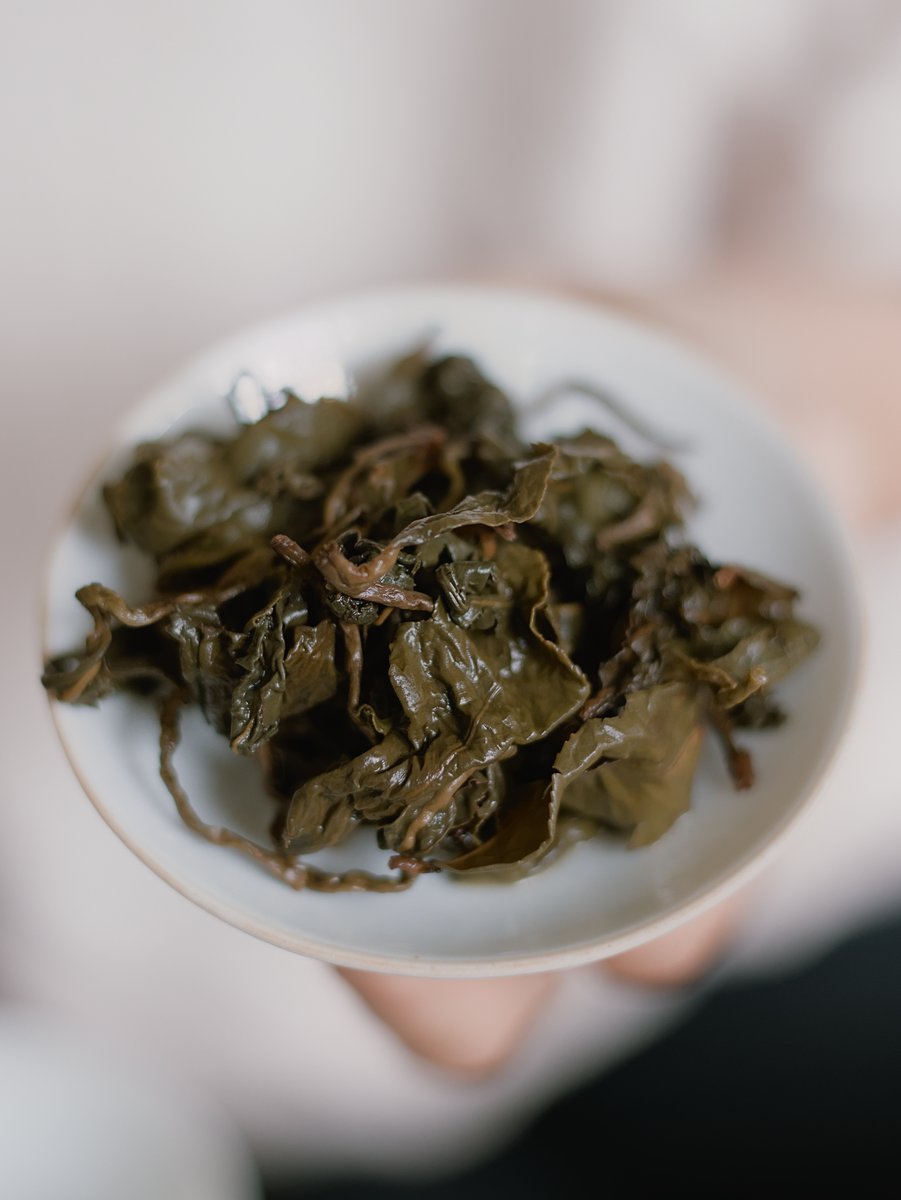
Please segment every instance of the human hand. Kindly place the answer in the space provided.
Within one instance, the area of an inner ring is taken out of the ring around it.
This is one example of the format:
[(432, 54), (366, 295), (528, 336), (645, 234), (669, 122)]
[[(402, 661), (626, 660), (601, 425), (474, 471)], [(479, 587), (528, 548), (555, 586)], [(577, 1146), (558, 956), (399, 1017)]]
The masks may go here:
[[(901, 411), (894, 401), (901, 378), (901, 358), (897, 351), (897, 327), (901, 303), (896, 295), (811, 276), (803, 271), (738, 260), (719, 264), (709, 275), (637, 309), (709, 350), (754, 387), (807, 454), (845, 516), (861, 529), (901, 512), (901, 476), (893, 462)], [(474, 1073), (494, 1070), (517, 1050), (560, 979), (556, 974), (469, 981), (436, 981), (342, 971), (343, 975), (375, 1013), (418, 1055), (444, 1067)], [(651, 987), (678, 987), (698, 979), (725, 947), (734, 928), (739, 901), (718, 906), (671, 933), (598, 965), (609, 975), (627, 984)]]
[[(413, 1051), (428, 1062), (459, 1072), (478, 1076), (497, 1069), (515, 1053), (552, 994), (560, 978), (560, 972), (478, 980), (435, 980), (343, 970), (339, 971), (372, 1010)], [(691, 922), (651, 942), (601, 963), (597, 967), (625, 983), (649, 987), (680, 987), (700, 977), (727, 944), (735, 923), (738, 901), (731, 900), (712, 909)]]

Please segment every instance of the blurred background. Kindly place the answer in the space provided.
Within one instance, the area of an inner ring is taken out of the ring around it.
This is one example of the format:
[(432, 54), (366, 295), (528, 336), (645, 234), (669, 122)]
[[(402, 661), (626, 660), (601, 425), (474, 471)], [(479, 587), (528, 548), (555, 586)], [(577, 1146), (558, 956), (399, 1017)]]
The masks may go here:
[[(872, 1163), (900, 1123), (901, 799), (895, 760), (901, 561), (901, 1), (890, 0), (608, 0), (122, 0), (0, 0), (0, 298), (3, 682), (0, 716), (0, 1172), (13, 1196), (251, 1196), (418, 1194), (548, 1193), (569, 1170), (595, 1170), (600, 1137), (619, 1147), (603, 1169), (615, 1193), (699, 1155), (710, 1171), (716, 1147), (766, 1167), (774, 1146), (817, 1145), (820, 1163), (842, 1151)], [(41, 566), (49, 541), (116, 421), (146, 390), (209, 342), (296, 304), (375, 284), (463, 279), (535, 286), (612, 305), (676, 333), (744, 379), (806, 457), (854, 534), (869, 622), (868, 654), (856, 720), (805, 832), (756, 885), (731, 949), (702, 984), (656, 993), (586, 970), (567, 976), (505, 1067), (480, 1079), (460, 1078), (414, 1056), (330, 969), (257, 943), (188, 905), (124, 850), (85, 801), (58, 748), (38, 681)]]

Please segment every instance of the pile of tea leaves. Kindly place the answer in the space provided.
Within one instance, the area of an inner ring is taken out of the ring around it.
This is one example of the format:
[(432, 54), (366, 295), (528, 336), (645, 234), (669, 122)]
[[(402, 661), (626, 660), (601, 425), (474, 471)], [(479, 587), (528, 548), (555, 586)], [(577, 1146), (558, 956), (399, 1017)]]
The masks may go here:
[[(76, 592), (95, 623), (83, 650), (47, 662), (42, 682), (60, 702), (92, 705), (123, 689), (156, 697), (161, 713), (161, 774), (184, 821), (208, 840), (246, 852), (294, 888), (398, 890), (424, 872), (526, 874), (572, 838), (616, 831), (636, 848), (654, 842), (688, 809), (704, 729), (720, 739), (735, 788), (753, 784), (750, 755), (732, 739), (735, 728), (762, 728), (783, 720), (772, 691), (817, 645), (818, 633), (794, 615), (796, 591), (744, 567), (711, 563), (680, 531), (691, 499), (683, 477), (666, 461), (638, 462), (593, 429), (533, 446), (521, 441), (510, 400), (465, 356), (431, 359), (423, 352), (404, 360), (359, 400), (306, 402), (286, 391), (281, 406), (224, 437), (195, 432), (139, 446), (125, 475), (103, 492), (117, 532), (156, 563), (156, 592), (138, 605), (96, 582)], [(275, 804), (271, 846), (200, 819), (174, 769), (181, 709), (196, 705), (237, 754), (255, 757), (262, 774), (261, 804)], [(331, 873), (306, 858), (343, 840), (359, 826), (371, 826), (394, 874)]]

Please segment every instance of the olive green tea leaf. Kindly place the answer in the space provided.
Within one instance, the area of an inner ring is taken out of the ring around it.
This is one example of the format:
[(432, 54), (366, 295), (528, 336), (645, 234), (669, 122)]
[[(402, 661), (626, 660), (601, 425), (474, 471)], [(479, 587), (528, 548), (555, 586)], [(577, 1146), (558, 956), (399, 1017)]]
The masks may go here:
[[(423, 346), (394, 367), (364, 380), (353, 399), (305, 402), (285, 389), (283, 405), (221, 437), (194, 430), (138, 446), (124, 475), (103, 490), (115, 532), (148, 556), (157, 569), (154, 593), (138, 604), (95, 582), (76, 593), (93, 624), (83, 647), (46, 662), (43, 685), (58, 702), (93, 705), (123, 690), (161, 705), (160, 773), (181, 818), (194, 834), (249, 858), (294, 890), (396, 892), (430, 873), (517, 880), (562, 854), (575, 838), (598, 837), (639, 849), (662, 837), (689, 807), (705, 728), (720, 740), (736, 788), (753, 784), (751, 751), (733, 739), (736, 729), (763, 730), (784, 720), (778, 687), (816, 649), (819, 633), (797, 615), (796, 589), (740, 565), (713, 563), (685, 538), (684, 522), (694, 500), (684, 477), (670, 462), (633, 460), (602, 432), (591, 430), (530, 446), (520, 437), (511, 399), (465, 355), (436, 358)], [(200, 818), (177, 777), (175, 759), (183, 707), (195, 706), (232, 749), (257, 763), (272, 842), (264, 845)], [(365, 829), (388, 856), (389, 876), (329, 871), (301, 858), (342, 843)]]

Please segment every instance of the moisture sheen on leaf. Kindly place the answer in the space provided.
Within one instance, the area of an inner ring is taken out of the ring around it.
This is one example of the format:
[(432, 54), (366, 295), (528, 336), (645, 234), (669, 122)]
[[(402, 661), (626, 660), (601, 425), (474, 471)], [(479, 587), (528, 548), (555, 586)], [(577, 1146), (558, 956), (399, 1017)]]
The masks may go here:
[(664, 684), (631, 694), (618, 717), (589, 720), (568, 740), (555, 763), (554, 801), (567, 810), (630, 834), (630, 846), (643, 846), (657, 840), (688, 809), (702, 736), (698, 698), (693, 689), (683, 684)]
[[(303, 401), (286, 390), (281, 406), (227, 436), (191, 431), (137, 447), (125, 473), (103, 491), (116, 533), (148, 555), (156, 567), (156, 588), (150, 597), (125, 597), (95, 582), (76, 593), (94, 624), (84, 646), (45, 663), (43, 684), (58, 701), (90, 706), (125, 690), (161, 704), (160, 774), (191, 833), (253, 860), (292, 889), (399, 891), (427, 872), (518, 879), (561, 853), (575, 836), (612, 837), (634, 848), (656, 841), (688, 809), (703, 732), (708, 727), (722, 743), (734, 787), (753, 783), (750, 753), (733, 735), (782, 721), (777, 688), (816, 648), (818, 632), (798, 617), (796, 589), (741, 565), (710, 562), (681, 532), (692, 497), (680, 472), (668, 461), (632, 459), (599, 430), (589, 430), (530, 446), (521, 440), (511, 399), (461, 353), (437, 358), (421, 347), (388, 370), (364, 380), (352, 401)], [(175, 773), (180, 710), (194, 705), (232, 749), (257, 763), (272, 840), (268, 846), (199, 818)], [(387, 853), (392, 876), (327, 871), (298, 858), (338, 844), (365, 828)]]
[(632, 694), (620, 716), (603, 721), (590, 719), (568, 738), (554, 761), (549, 783), (525, 786), (492, 840), (446, 864), (453, 870), (467, 873), (517, 865), (527, 869), (542, 859), (554, 846), (561, 810), (631, 834), (631, 847), (648, 845), (662, 835), (688, 807), (702, 736), (697, 699), (690, 688), (675, 683)]
[(388, 676), (403, 712), (407, 743), (399, 758), (394, 735), (325, 779), (309, 781), (293, 799), (284, 831), (289, 845), (308, 824), (305, 807), (325, 789), (345, 795), (361, 816), (380, 820), (383, 844), (402, 852), (427, 850), (459, 823), (457, 795), (476, 773), (510, 756), (516, 748), (543, 738), (576, 711), (588, 694), (588, 681), (564, 653), (533, 630), (534, 609), (545, 599), (542, 557), (534, 550), (511, 544), (498, 553), (497, 569), (508, 584), (506, 603), (491, 631), (468, 630), (455, 623), (440, 600), (428, 620), (405, 622), (392, 643)]
[(591, 566), (601, 552), (659, 537), (664, 531), (681, 523), (688, 496), (688, 489), (679, 473), (667, 463), (639, 464), (622, 453), (612, 440), (590, 431), (561, 442), (550, 487), (535, 522), (559, 545), (568, 564), (573, 567)]

